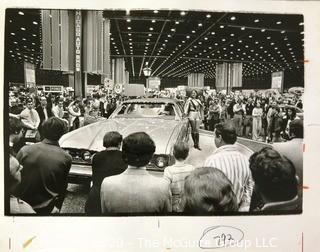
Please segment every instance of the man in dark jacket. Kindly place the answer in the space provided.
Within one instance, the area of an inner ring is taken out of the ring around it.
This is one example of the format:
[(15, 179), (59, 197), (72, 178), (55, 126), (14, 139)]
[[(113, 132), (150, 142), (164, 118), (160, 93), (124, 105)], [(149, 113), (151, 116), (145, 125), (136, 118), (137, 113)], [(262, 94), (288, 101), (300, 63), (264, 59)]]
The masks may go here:
[(58, 212), (62, 205), (68, 184), (67, 179), (71, 165), (72, 160), (71, 156), (59, 147), (58, 139), (66, 132), (66, 125), (62, 120), (55, 117), (52, 117), (45, 121), (42, 126), (44, 141), (29, 146), (25, 146), (18, 152), (17, 157), (18, 161), (24, 168), (21, 173), (21, 183), (17, 189), (17, 196), (25, 201), (32, 206), (35, 211), (39, 214), (49, 214), (53, 212)]
[(85, 207), (85, 212), (88, 214), (101, 214), (101, 209), (100, 190), (101, 184), (104, 178), (110, 176), (117, 175), (125, 171), (128, 165), (123, 161), (122, 156), (122, 151), (121, 153), (120, 148), (122, 141), (122, 136), (117, 132), (112, 131), (105, 134), (103, 141), (103, 145), (106, 149), (94, 155), (92, 161), (92, 175), (93, 185), (90, 191)]

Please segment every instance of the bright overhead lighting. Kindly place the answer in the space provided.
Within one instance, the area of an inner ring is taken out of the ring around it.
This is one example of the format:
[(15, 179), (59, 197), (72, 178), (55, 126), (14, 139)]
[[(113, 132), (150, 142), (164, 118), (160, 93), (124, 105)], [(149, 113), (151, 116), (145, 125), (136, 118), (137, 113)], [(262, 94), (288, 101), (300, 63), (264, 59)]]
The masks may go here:
[(224, 26), (222, 25), (220, 25), (220, 28), (224, 28)]
[(23, 27), (19, 28), (24, 31), (27, 29)]
[(154, 29), (151, 27), (148, 29), (151, 31)]
[(185, 16), (187, 14), (183, 11), (181, 12), (180, 13), (181, 16)]
[(173, 28), (170, 30), (173, 32), (175, 32), (175, 29)]
[(229, 35), (233, 37), (234, 35), (235, 34), (231, 34)]
[(125, 21), (130, 22), (131, 22), (131, 19), (128, 19)]
[(19, 11), (18, 13), (19, 15), (23, 15), (25, 14), (21, 11)]
[(208, 38), (206, 37), (203, 39), (208, 40)]
[(234, 20), (237, 18), (234, 16), (233, 16), (229, 19)]
[(14, 35), (16, 34), (12, 32), (12, 33), (9, 34)]
[(282, 23), (283, 22), (279, 21), (275, 23), (278, 24), (278, 25)]
[(211, 15), (209, 14), (206, 15), (207, 18), (211, 18)]
[(259, 19), (255, 19), (254, 22), (257, 23), (259, 22)]
[(302, 22), (298, 24), (301, 26), (303, 26), (305, 24)]
[(26, 38), (22, 38), (23, 41), (26, 41)]
[(37, 25), (39, 24), (35, 21), (33, 21), (34, 26), (35, 25)]
[(193, 31), (192, 29), (192, 33), (195, 33), (194, 29)]
[(241, 27), (241, 30), (245, 30), (245, 27)]
[(175, 21), (175, 24), (179, 24), (179, 21)]
[(154, 10), (153, 13), (157, 14), (159, 11), (158, 10)]
[(129, 33), (128, 36), (131, 36), (133, 34)]
[(262, 29), (261, 32), (265, 32), (265, 29)]
[(282, 34), (286, 32), (284, 30), (280, 32), (282, 33)]
[(201, 27), (202, 27), (202, 23), (199, 23), (198, 26)]
[(14, 41), (14, 44), (18, 44), (18, 42)]
[(128, 30), (131, 30), (131, 27), (128, 27)]

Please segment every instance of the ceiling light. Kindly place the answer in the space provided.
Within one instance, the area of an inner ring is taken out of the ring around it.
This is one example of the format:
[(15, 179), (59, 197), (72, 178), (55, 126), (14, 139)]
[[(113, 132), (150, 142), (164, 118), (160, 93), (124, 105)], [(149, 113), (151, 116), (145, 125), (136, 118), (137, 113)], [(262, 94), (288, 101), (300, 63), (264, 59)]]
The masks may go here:
[(37, 25), (39, 24), (35, 21), (33, 21), (34, 26), (35, 25)]
[(268, 40), (272, 38), (271, 37), (267, 37)]
[(14, 44), (18, 44), (18, 42), (14, 41)]
[(22, 38), (23, 41), (26, 41), (26, 38)]
[(173, 28), (170, 30), (173, 32), (175, 32), (175, 29)]
[(245, 27), (241, 27), (241, 30), (245, 30)]
[(220, 28), (224, 28), (224, 26), (222, 25), (220, 25)]
[(208, 38), (206, 37), (203, 39), (208, 40)]
[(259, 19), (255, 19), (254, 22), (257, 23), (259, 22)]
[(151, 37), (153, 35), (149, 33), (148, 36)]
[(282, 23), (283, 22), (279, 21), (275, 23), (278, 24), (278, 25)]
[(211, 18), (211, 15), (209, 14), (206, 15), (207, 18)]
[(148, 29), (151, 31), (154, 29), (151, 27)]
[(199, 23), (198, 26), (201, 27), (202, 27), (202, 23)]
[(19, 28), (24, 31), (27, 29), (23, 27)]
[(303, 26), (305, 24), (302, 22), (298, 24), (301, 26)]
[(154, 10), (153, 13), (157, 14), (159, 11), (158, 10)]
[(185, 16), (187, 14), (183, 11), (181, 12), (180, 13), (181, 16)]
[(12, 33), (9, 34), (14, 35), (16, 34), (12, 32)]
[(265, 29), (262, 29), (261, 32), (265, 32)]
[(235, 36), (233, 35), (235, 34), (230, 34), (231, 37)]
[(286, 32), (284, 30), (280, 32), (282, 33), (282, 34)]
[(125, 21), (130, 22), (131, 22), (131, 19), (128, 19)]
[(19, 15), (23, 15), (25, 14), (21, 11), (19, 11), (18, 13)]
[(130, 30), (133, 28), (129, 27), (126, 29)]
[(129, 33), (128, 36), (131, 36), (133, 34)]
[(193, 31), (192, 29), (192, 33), (195, 33), (194, 29)]

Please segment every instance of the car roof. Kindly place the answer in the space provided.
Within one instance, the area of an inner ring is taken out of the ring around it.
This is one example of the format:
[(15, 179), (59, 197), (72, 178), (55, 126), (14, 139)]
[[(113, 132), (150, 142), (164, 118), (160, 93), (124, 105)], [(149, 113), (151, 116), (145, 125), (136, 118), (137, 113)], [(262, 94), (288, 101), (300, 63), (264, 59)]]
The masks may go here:
[(136, 99), (130, 99), (122, 102), (125, 103), (175, 103), (179, 102), (175, 99), (167, 98), (140, 98)]

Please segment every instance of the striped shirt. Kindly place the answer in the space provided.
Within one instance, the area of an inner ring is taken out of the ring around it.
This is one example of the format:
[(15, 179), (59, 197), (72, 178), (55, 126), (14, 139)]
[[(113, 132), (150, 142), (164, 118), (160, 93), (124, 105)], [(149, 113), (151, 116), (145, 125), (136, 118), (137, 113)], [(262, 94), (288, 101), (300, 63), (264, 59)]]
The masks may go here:
[(225, 145), (218, 148), (212, 155), (207, 158), (204, 165), (206, 167), (213, 167), (218, 169), (222, 171), (227, 177), (233, 185), (233, 189), (239, 204), (239, 210), (248, 210), (250, 205), (252, 192), (253, 191), (254, 183), (252, 179), (251, 172), (249, 168), (249, 162), (248, 158), (238, 151), (234, 145)]
[(173, 165), (165, 168), (164, 173), (164, 178), (169, 181), (172, 195), (172, 210), (175, 212), (182, 212), (183, 210), (182, 201), (182, 197), (184, 190), (184, 186), (185, 178), (195, 169), (194, 166), (180, 162), (177, 161), (176, 164)]

